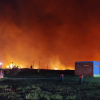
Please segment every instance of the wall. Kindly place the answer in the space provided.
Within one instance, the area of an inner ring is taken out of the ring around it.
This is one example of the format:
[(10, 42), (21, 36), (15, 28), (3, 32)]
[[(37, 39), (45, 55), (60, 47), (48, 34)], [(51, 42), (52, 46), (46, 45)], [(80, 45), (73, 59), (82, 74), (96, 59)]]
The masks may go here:
[(100, 77), (100, 62), (94, 61), (93, 62), (93, 76), (96, 77)]
[(93, 76), (93, 61), (86, 61), (84, 62), (75, 62), (75, 75), (80, 75), (89, 76)]

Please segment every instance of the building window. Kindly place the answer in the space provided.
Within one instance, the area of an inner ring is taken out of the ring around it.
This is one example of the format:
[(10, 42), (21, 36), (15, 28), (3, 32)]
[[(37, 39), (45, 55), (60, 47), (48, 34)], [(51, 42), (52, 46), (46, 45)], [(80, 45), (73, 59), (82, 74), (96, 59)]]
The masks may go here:
[(82, 65), (86, 67), (90, 65)]
[(99, 67), (99, 65), (95, 65), (95, 67)]

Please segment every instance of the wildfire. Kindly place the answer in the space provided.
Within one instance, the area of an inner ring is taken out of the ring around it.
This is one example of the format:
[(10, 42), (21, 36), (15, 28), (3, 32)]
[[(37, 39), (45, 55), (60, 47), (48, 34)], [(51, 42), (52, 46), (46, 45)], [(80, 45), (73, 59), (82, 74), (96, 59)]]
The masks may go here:
[(37, 67), (34, 67), (34, 69), (37, 69)]
[(65, 70), (65, 68), (61, 69), (64, 70)]
[(54, 70), (58, 70), (58, 68), (54, 68)]
[(10, 69), (14, 68), (18, 68), (21, 69), (22, 68), (22, 64), (19, 68), (19, 66), (12, 63), (13, 64), (7, 65), (6, 69), (7, 68)]

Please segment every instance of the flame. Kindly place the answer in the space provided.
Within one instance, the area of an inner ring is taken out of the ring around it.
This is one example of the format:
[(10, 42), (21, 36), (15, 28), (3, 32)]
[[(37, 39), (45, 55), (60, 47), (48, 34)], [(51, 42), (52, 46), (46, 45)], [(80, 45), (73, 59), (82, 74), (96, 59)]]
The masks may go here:
[(37, 69), (37, 67), (34, 67), (34, 69)]
[(54, 68), (54, 70), (58, 70), (58, 68)]
[[(56, 57), (54, 57), (54, 59), (51, 59), (49, 62), (49, 63), (45, 62), (45, 65), (43, 65), (44, 63), (42, 61), (40, 61), (40, 69), (47, 69), (47, 68), (51, 70), (67, 70), (68, 68), (69, 70), (74, 70), (73, 66), (67, 66), (63, 64), (62, 62), (59, 60), (59, 58)], [(16, 62), (17, 64), (12, 63), (13, 64), (7, 65), (7, 67), (6, 68), (12, 69), (13, 67), (18, 67), (18, 68), (30, 68), (30, 66), (25, 67), (24, 63), (23, 65), (20, 65)], [(38, 63), (39, 61), (37, 61), (37, 62), (35, 61), (36, 63), (34, 63), (32, 66), (33, 69), (38, 69), (39, 68), (39, 63)], [(46, 66), (44, 67), (44, 66)], [(18, 66), (19, 66), (19, 67)], [(47, 67), (48, 66), (48, 67)]]
[(68, 70), (76, 70), (72, 67), (68, 67)]
[(22, 69), (22, 67), (19, 67), (19, 69)]
[(8, 64), (6, 68), (9, 68)]
[(63, 64), (61, 62), (58, 57), (57, 55), (56, 57), (55, 57), (49, 61), (49, 66), (51, 66), (50, 70), (51, 69), (56, 70), (65, 70), (66, 68), (67, 67)]
[(21, 64), (20, 67), (17, 66), (19, 65), (13, 64), (9, 64), (11, 65), (7, 65), (6, 68), (10, 69), (14, 68), (20, 68), (19, 69), (23, 68)]
[[(5, 2), (0, 4), (3, 6), (0, 6), (3, 12), (3, 14), (0, 10), (0, 35), (2, 32), (2, 35), (0, 41), (0, 47), (4, 46), (3, 47), (3, 49), (0, 49), (0, 60), (4, 63), (3, 67), (5, 67), (8, 63), (12, 61), (23, 64), (23, 66), (29, 68), (32, 61), (36, 61), (34, 63), (38, 60), (38, 61), (41, 60), (45, 62), (46, 63), (52, 59), (51, 63), (49, 62), (50, 69), (54, 69), (56, 66), (59, 70), (64, 68), (61, 67), (65, 65), (66, 69), (71, 69), (73, 68), (68, 68), (68, 66), (73, 64), (66, 64), (66, 62), (72, 62), (82, 60), (94, 60), (98, 61), (99, 59), (99, 55), (100, 53), (98, 47), (99, 47), (100, 33), (99, 35), (100, 28), (99, 30), (100, 25), (99, 18), (99, 14), (100, 9), (99, 6), (95, 6), (100, 4), (100, 0), (96, 0), (93, 2), (95, 0), (90, 0), (93, 1), (88, 0), (84, 0), (84, 2), (80, 2), (77, 0), (72, 0), (67, 6), (67, 3), (60, 8), (59, 13), (55, 12), (53, 13), (51, 17), (49, 16), (42, 18), (44, 19), (40, 21), (42, 14), (44, 15), (51, 12), (54, 8), (61, 4), (61, 3), (66, 0), (58, 0), (60, 2), (56, 2), (57, 0), (44, 0), (47, 2), (38, 4), (38, 0), (29, 0), (28, 3), (30, 5), (24, 6), (23, 6), (24, 12), (19, 5), (23, 5), (24, 0), (22, 0), (23, 2), (20, 2), (20, 0), (15, 0), (18, 1), (17, 3), (13, 0), (9, 0), (9, 5), (7, 1), (7, 0)], [(9, 13), (9, 16), (4, 17), (8, 12), (10, 8), (10, 7), (13, 3), (16, 4), (11, 13)], [(9, 23), (12, 18), (12, 16), (17, 12), (15, 11), (19, 10), (20, 14), (18, 15), (19, 17), (12, 19), (14, 20), (10, 23)], [(83, 5), (87, 8), (95, 8), (94, 10), (90, 9), (87, 9), (87, 13), (84, 10), (82, 6), (79, 5)], [(37, 14), (35, 10), (38, 7), (43, 8), (43, 9), (38, 10)], [(51, 56), (56, 56), (56, 55), (61, 59), (57, 61), (56, 58), (55, 58)], [(65, 13), (66, 9), (70, 16)], [(42, 67), (42, 68), (46, 69), (46, 65)], [(86, 18), (87, 14), (88, 13), (88, 18)], [(72, 12), (77, 12), (77, 14), (76, 14)], [(34, 24), (34, 23), (39, 23), (35, 25)], [(76, 6), (78, 7), (72, 7), (74, 6), (72, 5)], [(0, 0), (3, 2), (4, 0)], [(87, 1), (87, 3), (85, 3), (85, 1)], [(25, 33), (24, 35), (21, 33)], [(34, 6), (29, 6), (32, 5)], [(54, 19), (57, 18), (56, 20)], [(88, 29), (87, 27), (88, 24)], [(34, 27), (29, 27), (32, 26)], [(54, 32), (55, 34), (52, 33)], [(17, 35), (20, 34), (22, 35)], [(16, 37), (16, 42), (15, 40)], [(87, 50), (84, 49), (86, 48)], [(40, 66), (41, 68), (41, 63)]]
[(62, 70), (66, 70), (64, 67)]
[(12, 69), (13, 68), (13, 64), (10, 64), (10, 68)]

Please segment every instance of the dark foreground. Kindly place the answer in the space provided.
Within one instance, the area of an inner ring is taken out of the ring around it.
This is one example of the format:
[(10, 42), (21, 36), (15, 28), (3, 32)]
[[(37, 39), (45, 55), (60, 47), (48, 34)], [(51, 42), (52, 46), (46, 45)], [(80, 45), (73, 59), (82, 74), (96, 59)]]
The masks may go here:
[[(0, 80), (0, 100), (100, 100), (100, 78), (86, 77), (85, 76), (83, 82), (80, 86), (78, 83), (79, 78), (78, 76), (70, 75), (64, 75), (64, 80), (62, 81), (60, 81), (60, 75), (58, 72), (56, 75), (56, 73), (52, 75), (52, 74), (48, 73), (46, 78), (47, 79), (40, 78), (46, 76), (46, 74), (40, 72), (36, 74), (32, 74), (28, 76), (28, 74), (27, 72), (27, 76), (24, 75), (24, 77), (30, 77), (34, 77), (34, 79), (28, 79), (20, 80), (16, 79), (17, 76), (20, 77), (21, 77), (21, 73), (15, 77), (15, 80), (11, 80), (7, 78), (10, 76), (5, 76), (6, 78)], [(57, 78), (52, 78), (52, 76), (54, 76)], [(35, 77), (39, 78), (41, 79), (35, 79)], [(49, 78), (48, 80), (47, 78), (48, 76)]]

